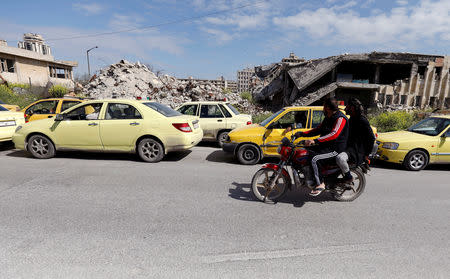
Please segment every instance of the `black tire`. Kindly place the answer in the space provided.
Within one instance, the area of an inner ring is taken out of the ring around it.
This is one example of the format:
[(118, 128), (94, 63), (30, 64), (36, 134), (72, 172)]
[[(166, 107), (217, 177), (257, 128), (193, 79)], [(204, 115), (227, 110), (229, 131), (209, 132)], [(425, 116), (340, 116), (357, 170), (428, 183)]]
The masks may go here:
[(366, 180), (364, 174), (360, 168), (354, 168), (356, 169), (351, 169), (350, 171), (354, 179), (353, 183), (353, 187), (354, 191), (352, 190), (347, 190), (342, 193), (334, 193), (333, 195), (336, 200), (344, 202), (350, 202), (354, 200), (360, 196), (363, 192), (365, 188), (366, 184)]
[(427, 153), (421, 150), (414, 150), (410, 152), (409, 152), (405, 158), (403, 164), (406, 169), (412, 171), (419, 171), (423, 169), (428, 165), (429, 159)]
[(139, 143), (137, 148), (137, 152), (141, 159), (147, 162), (154, 163), (158, 162), (162, 160), (164, 156), (164, 148), (162, 144), (158, 141), (154, 139), (150, 138), (143, 138)]
[(51, 158), (55, 156), (55, 149), (54, 145), (51, 140), (47, 137), (43, 135), (35, 135), (31, 137), (30, 137), (28, 141), (27, 148), (33, 157), (40, 159), (47, 159)]
[(252, 144), (244, 144), (239, 147), (239, 148), (237, 152), (237, 156), (238, 160), (241, 164), (248, 165), (253, 165), (257, 163), (258, 163), (261, 158), (261, 155), (259, 150), (258, 147)]
[(267, 188), (266, 188), (274, 177), (277, 172), (272, 169), (266, 168), (262, 168), (256, 172), (252, 179), (251, 190), (253, 197), (257, 200), (261, 201), (266, 202), (270, 201), (275, 203), (282, 199), (285, 195), (290, 187), (290, 178), (280, 175), (276, 183), (276, 191), (271, 191), (264, 201), (264, 197), (267, 192)]
[(217, 140), (219, 147), (223, 148), (222, 147), (224, 143), (227, 138), (229, 131), (224, 131), (220, 133), (219, 133), (217, 137)]

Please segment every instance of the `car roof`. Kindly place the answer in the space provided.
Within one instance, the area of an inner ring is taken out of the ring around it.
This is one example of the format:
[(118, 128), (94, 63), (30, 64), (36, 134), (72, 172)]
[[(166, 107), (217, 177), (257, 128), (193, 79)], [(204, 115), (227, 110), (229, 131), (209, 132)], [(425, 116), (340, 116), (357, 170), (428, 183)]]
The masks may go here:
[(218, 103), (222, 104), (229, 103), (228, 101), (194, 101), (190, 102), (186, 102), (181, 105), (192, 104), (220, 104)]
[(450, 119), (450, 115), (446, 114), (433, 114), (429, 117), (434, 117), (441, 118)]
[[(305, 108), (314, 109), (323, 109), (323, 106), (290, 106), (282, 108), (286, 110), (291, 109)], [(339, 109), (343, 110), (344, 108), (345, 110), (345, 106), (339, 106)]]

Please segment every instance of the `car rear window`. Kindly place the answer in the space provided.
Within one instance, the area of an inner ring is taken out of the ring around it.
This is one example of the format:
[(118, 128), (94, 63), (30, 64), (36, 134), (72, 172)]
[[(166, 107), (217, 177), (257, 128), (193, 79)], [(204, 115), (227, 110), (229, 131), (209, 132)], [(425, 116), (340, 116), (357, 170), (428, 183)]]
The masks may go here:
[(230, 103), (226, 103), (227, 107), (231, 109), (235, 115), (239, 115), (240, 114), (238, 110), (232, 105)]
[(169, 107), (159, 103), (153, 102), (147, 102), (143, 104), (150, 108), (167, 117), (171, 117), (183, 115), (180, 112), (176, 111)]

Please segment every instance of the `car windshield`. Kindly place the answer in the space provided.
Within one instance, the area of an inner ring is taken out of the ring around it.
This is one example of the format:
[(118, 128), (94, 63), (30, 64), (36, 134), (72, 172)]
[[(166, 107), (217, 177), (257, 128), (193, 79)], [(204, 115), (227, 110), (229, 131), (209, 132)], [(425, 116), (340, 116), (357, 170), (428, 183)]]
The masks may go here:
[(167, 106), (163, 105), (159, 103), (153, 102), (147, 102), (143, 104), (154, 110), (167, 117), (171, 117), (183, 115), (179, 112), (174, 110)]
[(260, 123), (259, 124), (259, 125), (264, 126), (265, 126), (280, 114), (285, 110), (283, 109), (279, 111), (267, 118)]
[(0, 105), (0, 111), (7, 111), (9, 110)]
[(232, 105), (230, 103), (226, 103), (227, 107), (232, 110), (235, 115), (239, 115), (240, 114), (238, 110)]
[(435, 117), (431, 117), (423, 120), (414, 125), (408, 129), (408, 131), (422, 134), (426, 135), (435, 136), (439, 134), (449, 125), (450, 125), (450, 119), (441, 118)]

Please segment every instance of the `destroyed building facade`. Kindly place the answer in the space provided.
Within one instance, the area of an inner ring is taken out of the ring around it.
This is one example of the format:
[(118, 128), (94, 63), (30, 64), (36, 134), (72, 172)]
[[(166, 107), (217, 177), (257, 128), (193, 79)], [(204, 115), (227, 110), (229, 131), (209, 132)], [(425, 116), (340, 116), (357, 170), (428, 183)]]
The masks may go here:
[(55, 60), (51, 53), (50, 47), (46, 45), (41, 35), (28, 33), (23, 35), (23, 41), (19, 42), (17, 47), (8, 46), (6, 41), (0, 39), (0, 83), (5, 82), (12, 83), (29, 84), (33, 86), (39, 86), (44, 87), (50, 84), (62, 85), (70, 89), (74, 89), (73, 72), (73, 68), (79, 65), (74, 61), (63, 61)]
[(358, 97), (366, 107), (381, 106), (390, 106), (426, 108), (450, 108), (450, 85), (449, 78), (450, 56), (403, 53), (371, 52), (363, 54), (348, 54), (318, 59), (297, 63), (279, 63), (266, 66), (255, 67), (255, 71), (260, 80), (259, 84), (252, 89), (253, 99), (260, 103), (269, 103), (273, 108), (292, 105), (319, 105), (324, 98), (333, 96), (340, 100), (346, 101), (351, 97)]

